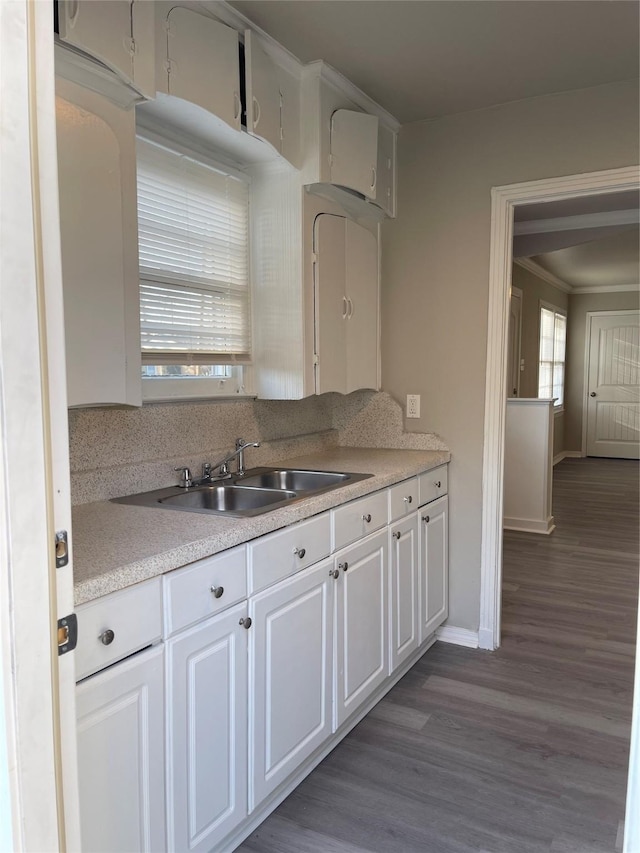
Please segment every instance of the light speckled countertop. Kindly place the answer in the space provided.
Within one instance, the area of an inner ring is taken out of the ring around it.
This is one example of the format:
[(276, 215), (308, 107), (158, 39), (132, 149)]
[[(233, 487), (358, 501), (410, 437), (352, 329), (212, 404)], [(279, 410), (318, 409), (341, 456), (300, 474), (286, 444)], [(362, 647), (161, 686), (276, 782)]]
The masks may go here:
[(371, 478), (339, 488), (251, 518), (238, 518), (133, 506), (102, 501), (75, 506), (73, 510), (73, 550), (76, 605), (83, 603), (185, 565), (304, 519), (432, 468), (449, 461), (451, 453), (444, 451), (339, 448), (332, 451), (278, 461), (277, 466), (374, 474)]

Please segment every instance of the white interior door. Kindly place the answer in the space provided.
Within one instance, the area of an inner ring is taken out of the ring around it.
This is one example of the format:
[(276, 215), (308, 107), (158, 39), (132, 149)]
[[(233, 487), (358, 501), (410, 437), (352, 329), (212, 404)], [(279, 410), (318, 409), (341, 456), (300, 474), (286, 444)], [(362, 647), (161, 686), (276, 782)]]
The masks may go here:
[(624, 311), (593, 315), (588, 318), (588, 361), (586, 395), (586, 448), (588, 456), (627, 458), (638, 459), (640, 448), (640, 311)]
[(511, 287), (510, 296), (509, 331), (509, 349), (507, 397), (518, 397), (520, 392), (520, 368), (521, 346), (522, 300), (522, 291), (515, 287)]

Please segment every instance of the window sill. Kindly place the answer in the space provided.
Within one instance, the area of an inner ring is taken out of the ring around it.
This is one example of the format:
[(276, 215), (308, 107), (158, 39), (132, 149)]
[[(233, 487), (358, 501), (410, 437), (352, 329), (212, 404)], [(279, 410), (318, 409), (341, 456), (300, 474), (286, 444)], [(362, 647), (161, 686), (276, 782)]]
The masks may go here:
[(238, 382), (231, 379), (205, 379), (171, 378), (158, 377), (147, 379), (142, 378), (142, 403), (186, 401), (217, 400), (248, 400), (255, 399), (255, 395), (248, 392)]

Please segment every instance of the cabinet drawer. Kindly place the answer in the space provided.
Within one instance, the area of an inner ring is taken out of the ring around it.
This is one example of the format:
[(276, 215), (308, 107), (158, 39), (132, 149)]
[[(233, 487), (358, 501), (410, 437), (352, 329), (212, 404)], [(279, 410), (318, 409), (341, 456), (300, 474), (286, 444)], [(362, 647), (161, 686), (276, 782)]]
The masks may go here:
[(334, 530), (334, 542), (336, 551), (388, 524), (387, 489), (367, 496), (339, 507), (332, 511)]
[(445, 464), (422, 474), (418, 476), (419, 488), (419, 505), (421, 506), (440, 497), (448, 492), (448, 469), (446, 464)]
[(403, 518), (415, 511), (418, 505), (418, 482), (416, 478), (411, 478), (400, 483), (394, 486), (389, 489), (389, 509), (390, 523)]
[(164, 637), (168, 636), (188, 626), (204, 619), (247, 597), (246, 546), (242, 546), (199, 561), (192, 565), (164, 576), (163, 580), (165, 596), (164, 612)]
[(331, 523), (329, 513), (324, 513), (306, 521), (260, 539), (249, 545), (249, 594), (253, 593), (312, 564), (329, 555), (331, 551)]
[(78, 642), (76, 652), (76, 681), (81, 679), (107, 666), (160, 639), (161, 635), (161, 578), (154, 579), (103, 597), (77, 608), (78, 630)]

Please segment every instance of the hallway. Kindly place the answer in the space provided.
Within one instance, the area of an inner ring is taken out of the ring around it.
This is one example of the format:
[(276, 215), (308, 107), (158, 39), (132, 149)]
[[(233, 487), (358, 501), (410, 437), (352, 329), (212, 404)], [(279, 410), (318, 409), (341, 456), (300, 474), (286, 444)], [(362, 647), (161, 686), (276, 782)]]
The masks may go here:
[(238, 849), (247, 853), (568, 853), (613, 853), (621, 848), (629, 740), (638, 584), (638, 464), (627, 460), (567, 459), (554, 468), (554, 511), (557, 527), (551, 537), (511, 532), (505, 534), (503, 604), (503, 645), (494, 654), (437, 643), (251, 837)]

